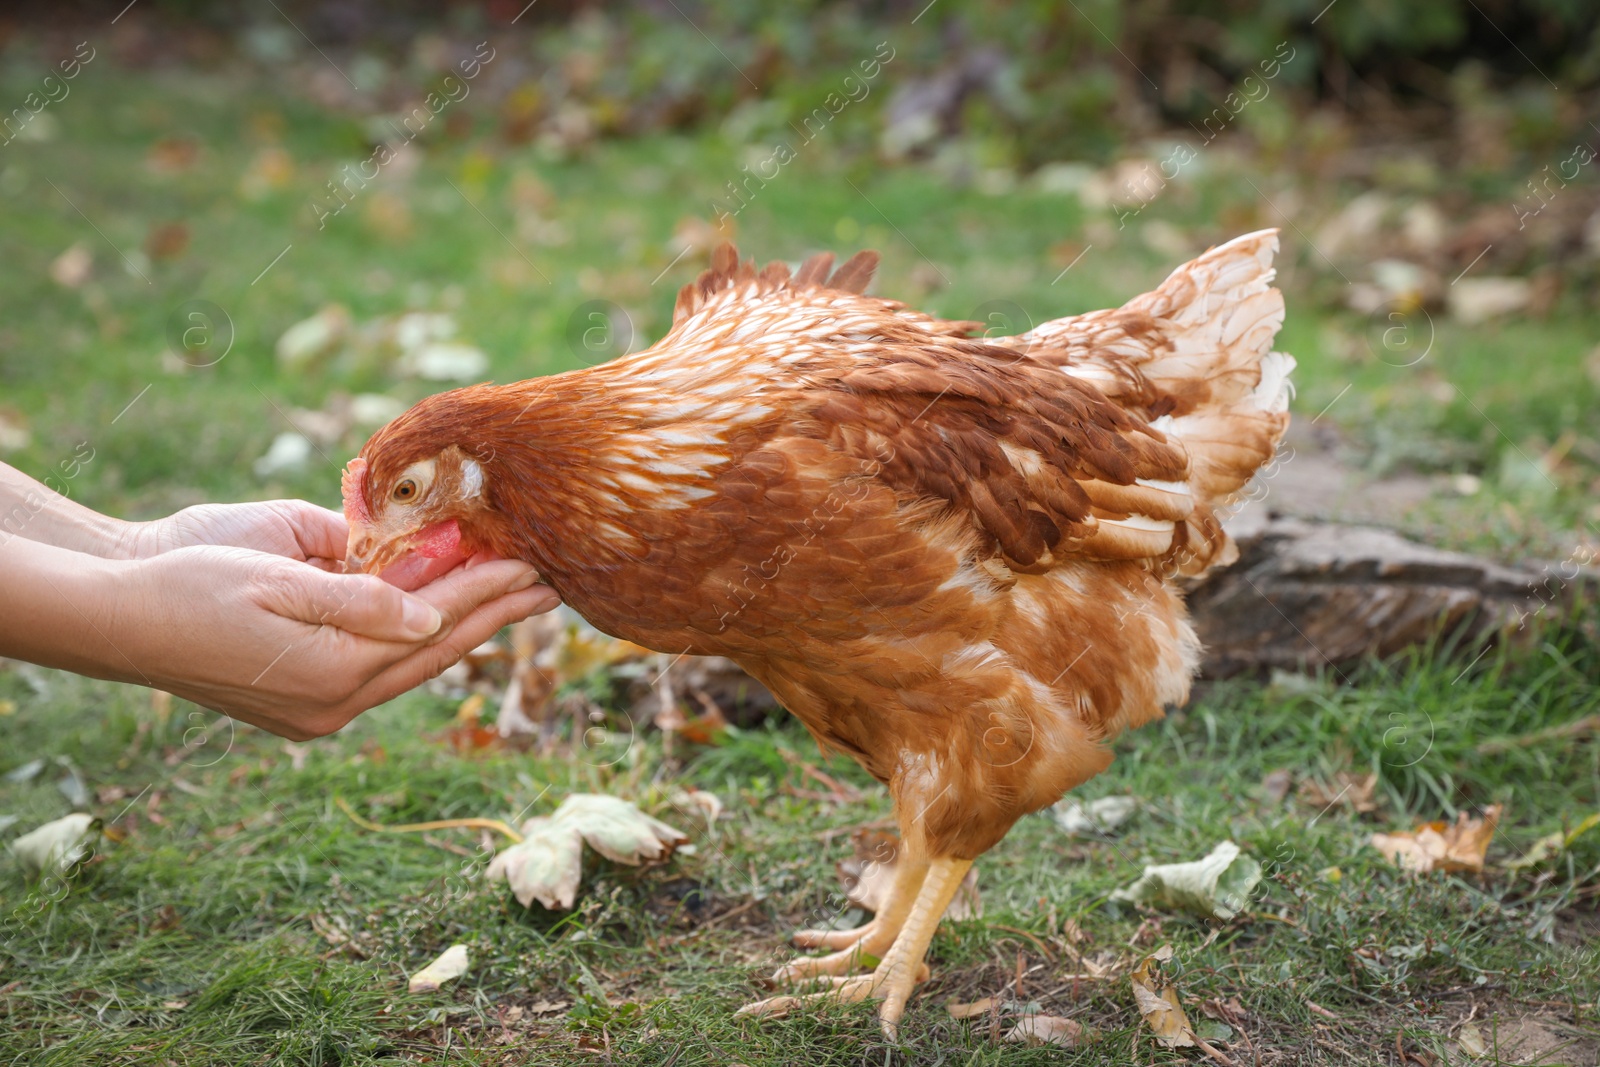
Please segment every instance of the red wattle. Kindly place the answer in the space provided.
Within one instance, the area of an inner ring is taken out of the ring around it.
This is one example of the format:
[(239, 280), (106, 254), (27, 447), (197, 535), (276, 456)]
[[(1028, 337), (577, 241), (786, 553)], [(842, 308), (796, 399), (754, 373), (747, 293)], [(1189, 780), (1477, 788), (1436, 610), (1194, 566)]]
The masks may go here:
[(440, 558), (454, 554), (459, 550), (461, 539), (460, 529), (457, 521), (452, 519), (423, 529), (414, 541), (412, 550), (421, 555), (431, 558)]
[(406, 553), (378, 573), (381, 579), (406, 591), (412, 591), (426, 585), (459, 566), (474, 554), (474, 550), (463, 543), (458, 523), (452, 519), (421, 530)]

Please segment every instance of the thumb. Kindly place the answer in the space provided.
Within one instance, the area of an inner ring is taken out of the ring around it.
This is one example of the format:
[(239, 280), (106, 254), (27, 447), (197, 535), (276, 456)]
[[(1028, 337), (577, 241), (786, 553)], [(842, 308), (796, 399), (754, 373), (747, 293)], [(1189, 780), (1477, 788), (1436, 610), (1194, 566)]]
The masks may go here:
[(330, 573), (304, 564), (295, 564), (292, 570), (284, 569), (285, 580), (272, 608), (277, 614), (313, 625), (328, 625), (354, 634), (381, 641), (415, 643), (433, 637), (445, 623), (441, 612), (427, 601), (407, 593), (371, 575)]
[(339, 513), (305, 501), (295, 500), (273, 501), (269, 506), (276, 508), (291, 528), (303, 558), (312, 559), (342, 560), (345, 556), (349, 531), (344, 517)]

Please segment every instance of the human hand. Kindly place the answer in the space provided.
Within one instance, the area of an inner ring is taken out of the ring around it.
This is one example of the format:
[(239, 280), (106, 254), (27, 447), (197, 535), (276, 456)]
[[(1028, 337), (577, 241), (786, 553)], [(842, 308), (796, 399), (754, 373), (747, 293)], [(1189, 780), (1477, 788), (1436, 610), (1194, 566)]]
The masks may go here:
[(357, 715), (436, 676), (505, 625), (556, 607), (559, 598), (521, 561), (476, 559), (409, 595), (373, 576), (330, 573), (292, 558), (295, 548), (313, 559), (330, 559), (335, 543), (279, 538), (273, 515), (256, 512), (253, 522), (236, 523), (232, 515), (177, 529), (189, 535), (236, 533), (247, 530), (286, 551), (276, 555), (239, 548), (198, 545), (172, 548), (150, 558), (115, 566), (110, 608), (101, 617), (113, 620), (104, 664), (117, 677), (157, 687), (296, 741), (337, 731)]
[(189, 507), (165, 518), (143, 523), (131, 524), (124, 537), (123, 556), (132, 559), (146, 559), (181, 548), (203, 545), (240, 547), (311, 563), (326, 570), (334, 570), (345, 555), (348, 530), (343, 514), (298, 499), (236, 504), (206, 504)]

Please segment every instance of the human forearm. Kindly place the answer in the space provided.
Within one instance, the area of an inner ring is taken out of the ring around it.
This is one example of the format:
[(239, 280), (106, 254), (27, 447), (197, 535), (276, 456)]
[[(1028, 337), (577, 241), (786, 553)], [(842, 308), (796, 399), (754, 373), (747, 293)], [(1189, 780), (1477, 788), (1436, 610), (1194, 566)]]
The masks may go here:
[[(284, 556), (233, 547), (189, 545), (135, 560), (110, 560), (14, 536), (0, 544), (0, 654), (98, 677), (153, 686), (299, 740), (338, 729), (355, 715), (433, 677), (505, 625), (556, 605), (555, 593), (535, 583), (533, 568), (516, 561), (475, 561), (415, 593), (406, 593), (371, 576), (339, 574)], [(314, 549), (321, 535), (308, 538)]]
[(6, 609), (0, 612), (0, 655), (105, 678), (143, 682), (138, 666), (119, 654), (111, 632), (115, 629), (109, 616), (106, 592), (114, 586), (113, 574), (122, 564), (19, 536), (0, 537), (0, 584)]
[(18, 537), (104, 558), (125, 558), (133, 525), (102, 515), (71, 500), (60, 492), (4, 464), (0, 464), (0, 544)]

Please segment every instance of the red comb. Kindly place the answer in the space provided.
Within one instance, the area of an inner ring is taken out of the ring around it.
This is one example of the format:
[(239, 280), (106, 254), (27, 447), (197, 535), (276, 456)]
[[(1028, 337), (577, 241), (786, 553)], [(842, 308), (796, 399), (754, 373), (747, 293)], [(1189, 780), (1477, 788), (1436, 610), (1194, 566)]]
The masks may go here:
[(370, 524), (370, 516), (362, 483), (365, 475), (367, 463), (364, 459), (357, 457), (349, 462), (342, 475), (343, 508), (347, 523), (353, 526), (359, 524)]

